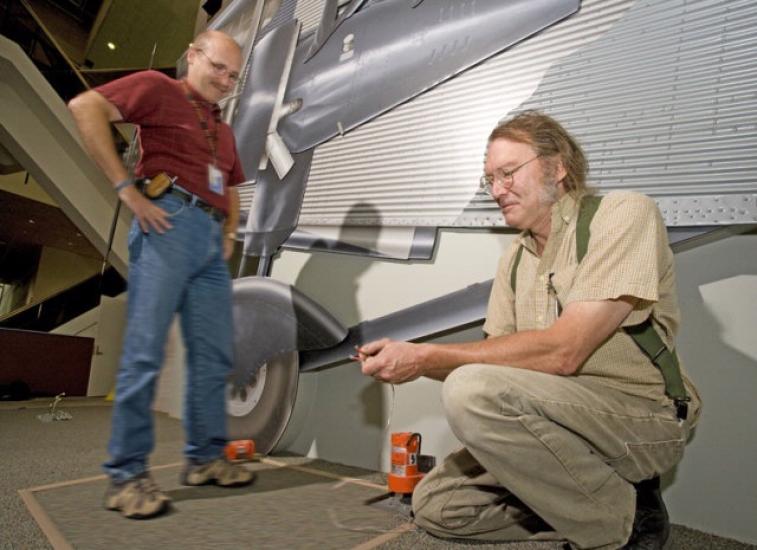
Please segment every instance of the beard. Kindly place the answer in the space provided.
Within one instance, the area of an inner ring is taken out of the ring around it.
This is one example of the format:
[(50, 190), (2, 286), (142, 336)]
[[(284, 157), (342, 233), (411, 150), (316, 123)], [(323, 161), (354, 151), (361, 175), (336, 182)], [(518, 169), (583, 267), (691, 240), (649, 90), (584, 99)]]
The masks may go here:
[(542, 204), (549, 205), (556, 203), (560, 197), (560, 182), (545, 178), (540, 195), (540, 201)]

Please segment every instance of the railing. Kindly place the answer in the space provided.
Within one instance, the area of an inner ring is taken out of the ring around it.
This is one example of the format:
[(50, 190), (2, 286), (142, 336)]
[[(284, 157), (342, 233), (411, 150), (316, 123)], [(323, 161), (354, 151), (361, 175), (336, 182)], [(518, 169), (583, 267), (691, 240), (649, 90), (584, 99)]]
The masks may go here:
[[(55, 39), (25, 0), (0, 0), (0, 33), (18, 44), (61, 98), (65, 101), (90, 88), (83, 74), (62, 50)], [(93, 276), (69, 288), (0, 316), (0, 327), (47, 332), (99, 305), (101, 292), (112, 296), (125, 290), (125, 280), (110, 266), (104, 273)], [(127, 141), (116, 138), (120, 149), (125, 150)]]

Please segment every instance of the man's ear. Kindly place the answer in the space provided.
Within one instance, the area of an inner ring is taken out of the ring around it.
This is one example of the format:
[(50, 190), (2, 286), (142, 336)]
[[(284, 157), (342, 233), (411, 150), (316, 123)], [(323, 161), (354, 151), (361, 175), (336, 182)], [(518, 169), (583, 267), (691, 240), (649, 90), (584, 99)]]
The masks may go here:
[(567, 172), (565, 168), (561, 158), (557, 158), (555, 166), (555, 180), (563, 184), (564, 180), (567, 175)]
[(194, 61), (197, 55), (197, 53), (193, 43), (190, 43), (186, 53), (186, 60), (188, 65), (194, 63)]

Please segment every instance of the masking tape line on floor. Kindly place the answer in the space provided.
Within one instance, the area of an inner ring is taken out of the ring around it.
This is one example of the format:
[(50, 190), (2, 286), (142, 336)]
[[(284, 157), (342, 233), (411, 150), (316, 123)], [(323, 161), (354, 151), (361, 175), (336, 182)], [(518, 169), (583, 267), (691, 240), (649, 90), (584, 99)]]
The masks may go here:
[(284, 463), (268, 458), (260, 458), (260, 462), (280, 467), (292, 469), (320, 476), (347, 482), (381, 490), (385, 490), (386, 486), (358, 478), (344, 476), (312, 468)]
[(41, 530), (55, 550), (73, 550), (73, 548), (65, 539), (65, 538), (48, 515), (41, 506), (34, 496), (31, 490), (23, 489), (18, 491), (20, 497)]
[(379, 546), (409, 531), (414, 528), (414, 523), (405, 523), (377, 537), (354, 547), (350, 550), (370, 550)]

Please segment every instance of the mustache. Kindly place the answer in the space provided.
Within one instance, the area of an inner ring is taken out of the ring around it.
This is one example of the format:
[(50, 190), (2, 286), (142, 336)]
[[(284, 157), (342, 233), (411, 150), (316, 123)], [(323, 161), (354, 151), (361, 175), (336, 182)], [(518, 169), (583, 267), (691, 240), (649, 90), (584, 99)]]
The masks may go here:
[[(540, 202), (547, 204), (552, 204), (559, 200), (559, 187), (560, 181), (553, 181), (543, 181), (543, 186), (540, 192)], [(505, 195), (501, 195), (494, 199), (500, 208), (514, 204), (515, 204), (519, 201), (509, 201), (508, 199), (512, 193), (512, 188)]]

